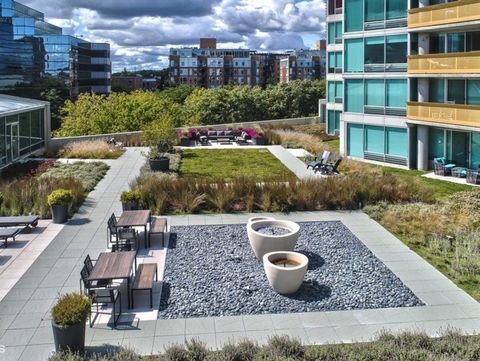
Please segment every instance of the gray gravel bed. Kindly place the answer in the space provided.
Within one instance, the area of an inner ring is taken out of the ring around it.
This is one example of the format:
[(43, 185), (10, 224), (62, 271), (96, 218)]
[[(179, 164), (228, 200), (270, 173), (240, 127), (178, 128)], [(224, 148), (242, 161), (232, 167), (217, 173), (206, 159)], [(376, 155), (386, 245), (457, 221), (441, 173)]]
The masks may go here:
[(296, 250), (309, 257), (309, 266), (304, 283), (298, 292), (289, 296), (283, 296), (276, 293), (271, 289), (264, 272), (262, 263), (256, 259), (248, 241), (245, 225), (191, 226), (178, 226), (172, 227), (161, 298), (159, 318), (187, 318), (192, 317), (324, 311), (420, 306), (424, 304), (360, 241), (340, 222), (309, 222), (300, 224), (301, 228)]

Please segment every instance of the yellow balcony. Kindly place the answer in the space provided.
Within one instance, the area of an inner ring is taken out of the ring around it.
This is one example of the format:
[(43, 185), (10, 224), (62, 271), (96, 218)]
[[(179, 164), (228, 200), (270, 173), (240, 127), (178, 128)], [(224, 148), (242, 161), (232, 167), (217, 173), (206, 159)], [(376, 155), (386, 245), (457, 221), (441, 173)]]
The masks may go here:
[(413, 55), (408, 58), (408, 73), (413, 74), (451, 74), (474, 73), (480, 73), (480, 51), (474, 51), (476, 52), (460, 53), (432, 54), (424, 55)]
[(410, 120), (438, 123), (452, 125), (475, 127), (480, 127), (480, 106), (436, 103), (428, 103), (408, 102), (407, 111), (407, 118)]
[(460, 0), (454, 2), (429, 6), (422, 8), (413, 9), (409, 11), (408, 20), (408, 25), (410, 29), (433, 26), (480, 20), (480, 2), (477, 0)]

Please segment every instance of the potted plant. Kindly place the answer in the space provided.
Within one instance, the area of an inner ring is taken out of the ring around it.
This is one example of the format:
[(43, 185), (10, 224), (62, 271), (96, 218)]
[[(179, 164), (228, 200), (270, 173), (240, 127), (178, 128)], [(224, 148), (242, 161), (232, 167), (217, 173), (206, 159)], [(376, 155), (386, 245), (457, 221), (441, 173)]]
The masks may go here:
[(149, 164), (152, 171), (160, 171), (165, 172), (169, 170), (170, 159), (168, 155), (173, 149), (176, 142), (176, 134), (171, 117), (167, 116), (162, 116), (162, 118), (143, 127), (142, 139), (150, 146), (149, 157)]
[(86, 321), (91, 311), (91, 302), (89, 298), (79, 293), (69, 293), (60, 297), (52, 309), (51, 313), (52, 317), (52, 327), (56, 351), (68, 351), (81, 353), (84, 351), (85, 341)]
[(180, 137), (180, 146), (184, 147), (188, 147), (190, 146), (190, 142), (189, 133), (187, 132), (182, 132), (181, 136)]
[(258, 133), (255, 139), (255, 143), (256, 145), (260, 145), (262, 146), (267, 145), (267, 140), (264, 135), (263, 133)]
[(130, 191), (125, 191), (121, 193), (121, 197), (120, 198), (122, 203), (122, 207), (123, 211), (134, 210), (138, 209), (139, 207), (140, 202), (141, 198), (141, 192), (138, 190), (132, 190)]
[(73, 198), (73, 194), (70, 190), (62, 189), (56, 189), (50, 193), (47, 199), (47, 203), (51, 208), (53, 223), (60, 224), (67, 222), (68, 218), (68, 205), (72, 202)]

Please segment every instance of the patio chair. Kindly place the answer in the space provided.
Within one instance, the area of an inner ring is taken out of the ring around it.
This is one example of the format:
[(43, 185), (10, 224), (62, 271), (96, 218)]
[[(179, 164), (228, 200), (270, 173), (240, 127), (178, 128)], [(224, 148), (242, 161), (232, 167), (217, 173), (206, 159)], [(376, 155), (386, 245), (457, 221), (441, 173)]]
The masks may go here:
[(311, 168), (314, 170), (317, 168), (321, 167), (322, 165), (327, 163), (329, 158), (330, 158), (331, 152), (329, 151), (324, 151), (321, 157), (319, 156), (317, 156), (315, 160), (308, 163), (307, 165), (307, 169)]
[(138, 250), (138, 234), (136, 230), (132, 228), (117, 228), (117, 237), (116, 241), (112, 246), (112, 252), (119, 251), (130, 251), (133, 249)]
[[(121, 297), (121, 293), (118, 288), (106, 287), (95, 287), (88, 279), (89, 273), (85, 264), (81, 271), (81, 280), (84, 287), (85, 293), (90, 299), (92, 303), (96, 305), (96, 314), (92, 322), (91, 313), (89, 316), (89, 323), (90, 327), (92, 327), (98, 315), (102, 313), (99, 309), (99, 305), (112, 304), (112, 312), (114, 320), (114, 326), (116, 326), (119, 318), (122, 312)], [(118, 316), (116, 316), (116, 306), (118, 301), (119, 303), (119, 309)]]
[(448, 176), (452, 174), (452, 169), (457, 165), (453, 163), (448, 161), (445, 157), (438, 157), (433, 159), (434, 167), (434, 171), (435, 175)]
[(322, 174), (330, 175), (335, 174), (339, 174), (338, 169), (339, 166), (342, 160), (342, 157), (340, 157), (332, 164), (326, 164), (322, 166), (320, 170)]
[[(86, 268), (88, 272), (88, 276), (90, 275), (94, 267), (93, 262), (93, 260), (91, 259), (89, 254), (88, 253), (84, 261), (84, 265)], [(104, 287), (109, 286), (113, 283), (112, 282), (111, 280), (100, 280), (98, 281), (90, 282), (91, 286), (96, 287)]]
[(118, 233), (117, 230), (118, 229), (117, 224), (117, 218), (113, 212), (107, 222), (107, 248), (110, 249), (114, 238), (115, 236), (115, 242)]

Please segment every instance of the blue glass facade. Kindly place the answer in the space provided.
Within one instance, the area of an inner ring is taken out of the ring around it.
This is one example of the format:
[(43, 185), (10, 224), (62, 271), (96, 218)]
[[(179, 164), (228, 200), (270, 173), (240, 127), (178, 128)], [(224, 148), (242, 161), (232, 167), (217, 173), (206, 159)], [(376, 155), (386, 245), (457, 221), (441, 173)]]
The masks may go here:
[(110, 49), (109, 44), (93, 43), (74, 37), (62, 34), (62, 29), (46, 22), (42, 13), (12, 0), (0, 0), (0, 90), (12, 90), (18, 85), (27, 85), (47, 76), (54, 76), (63, 79), (70, 88), (70, 94), (73, 98), (82, 92), (110, 93), (111, 74)]

